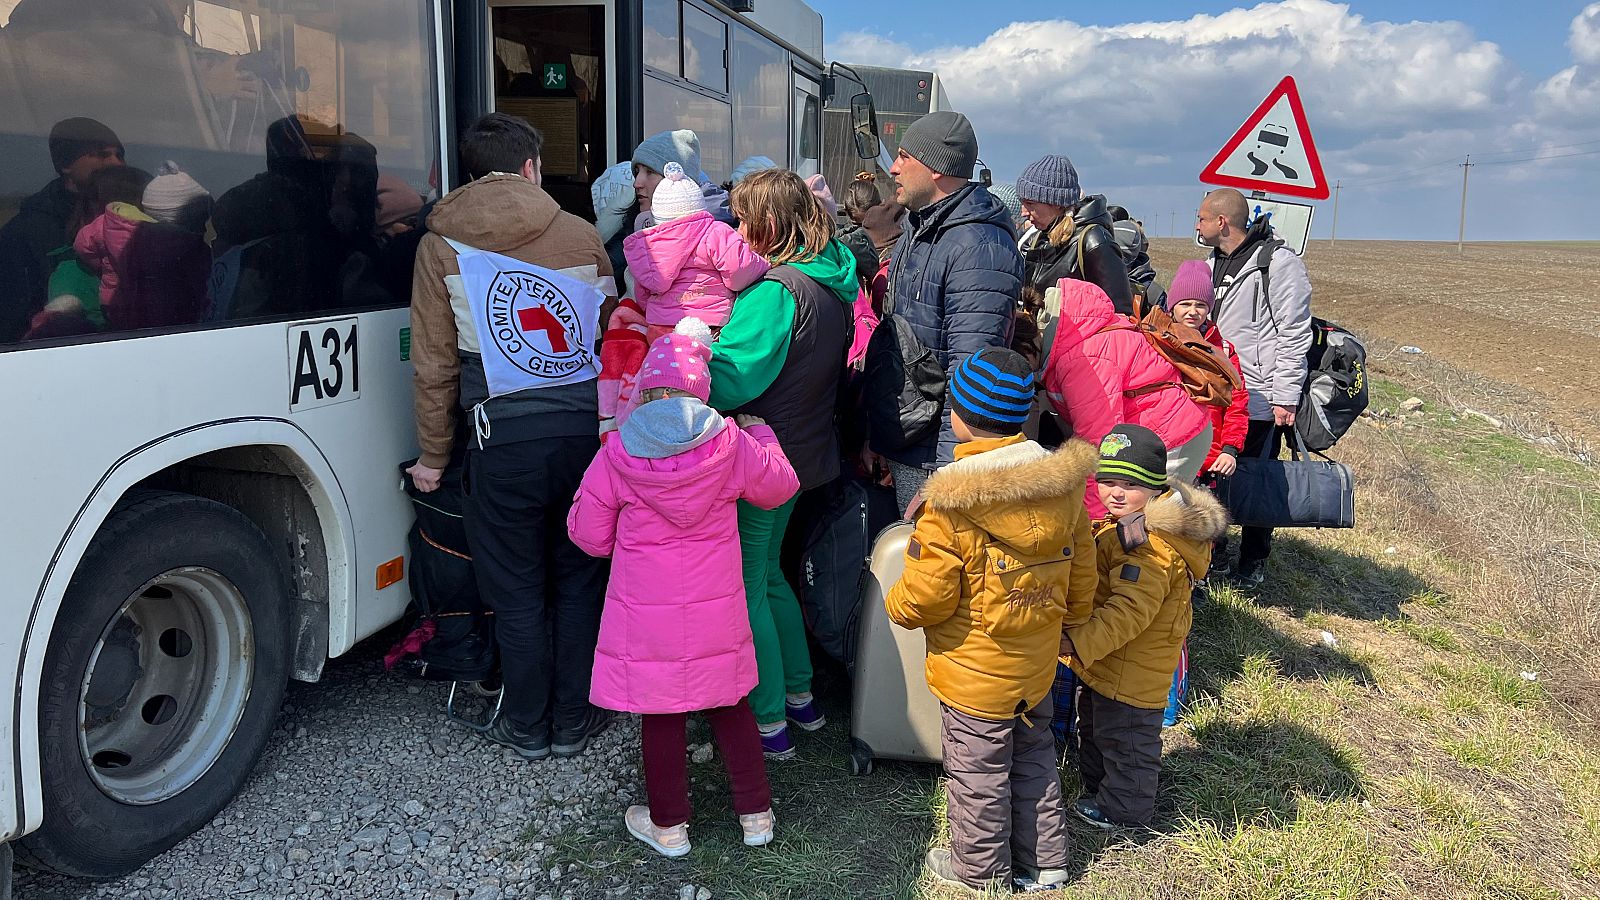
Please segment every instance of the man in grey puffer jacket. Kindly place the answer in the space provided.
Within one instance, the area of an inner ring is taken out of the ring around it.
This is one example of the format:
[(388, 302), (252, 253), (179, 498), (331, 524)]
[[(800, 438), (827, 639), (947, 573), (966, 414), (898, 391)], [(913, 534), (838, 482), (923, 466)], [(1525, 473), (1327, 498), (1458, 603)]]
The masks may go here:
[[(1303, 261), (1274, 236), (1266, 218), (1248, 227), (1248, 200), (1239, 191), (1225, 188), (1209, 192), (1198, 211), (1196, 229), (1200, 241), (1214, 249), (1207, 263), (1211, 267), (1216, 304), (1212, 315), (1223, 338), (1235, 345), (1249, 397), (1250, 425), (1241, 457), (1259, 456), (1270, 443), (1269, 455), (1278, 457), (1286, 431), (1293, 427), (1307, 373), (1307, 355), (1312, 342), (1310, 281)], [(1242, 533), (1236, 579), (1247, 587), (1259, 586), (1264, 578), (1264, 564), (1270, 553), (1272, 529), (1245, 527)], [(1215, 574), (1228, 571), (1221, 552), (1211, 568)]]

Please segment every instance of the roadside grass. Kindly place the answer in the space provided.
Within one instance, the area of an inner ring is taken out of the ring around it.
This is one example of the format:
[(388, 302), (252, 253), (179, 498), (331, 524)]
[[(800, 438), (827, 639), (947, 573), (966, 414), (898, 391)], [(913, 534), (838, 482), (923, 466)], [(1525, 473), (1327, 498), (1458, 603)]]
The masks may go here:
[[(1578, 494), (1533, 486), (1541, 469), (1577, 484), (1600, 485), (1596, 471), (1556, 447), (1531, 443), (1477, 418), (1443, 415), (1442, 400), (1381, 375), (1374, 383), (1374, 410), (1417, 394), (1426, 403), (1422, 428), (1360, 426), (1339, 445), (1338, 457), (1355, 468), (1360, 493), (1357, 530), (1279, 533), (1268, 581), (1257, 597), (1222, 587), (1197, 606), (1191, 640), (1191, 695), (1181, 727), (1166, 731), (1158, 817), (1152, 832), (1104, 834), (1071, 820), (1073, 885), (1055, 896), (1080, 900), (1222, 897), (1240, 900), (1344, 900), (1406, 898), (1524, 900), (1600, 897), (1600, 666), (1593, 657), (1600, 562)], [(572, 867), (552, 895), (599, 898), (626, 886), (629, 897), (672, 897), (683, 883), (710, 888), (714, 897), (947, 900), (975, 895), (930, 882), (920, 864), (927, 848), (946, 845), (941, 782), (936, 768), (883, 762), (865, 779), (848, 775), (847, 698), (837, 677), (817, 688), (833, 724), (817, 735), (800, 735), (801, 760), (770, 766), (779, 820), (777, 843), (756, 851), (741, 846), (718, 762), (695, 766), (695, 852), (681, 862), (660, 860), (622, 831), (619, 814), (557, 841), (556, 861)], [(1075, 797), (1080, 783), (1070, 760), (1062, 768), (1063, 790)]]

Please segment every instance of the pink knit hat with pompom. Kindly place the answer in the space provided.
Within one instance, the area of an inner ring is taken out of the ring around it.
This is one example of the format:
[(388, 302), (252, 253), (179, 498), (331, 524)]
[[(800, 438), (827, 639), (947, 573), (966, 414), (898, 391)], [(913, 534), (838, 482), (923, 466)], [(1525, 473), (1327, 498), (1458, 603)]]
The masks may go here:
[(679, 322), (673, 333), (658, 338), (650, 347), (642, 363), (637, 389), (641, 393), (657, 388), (673, 388), (690, 394), (708, 404), (710, 385), (709, 359), (712, 338), (710, 328), (699, 318), (687, 317)]

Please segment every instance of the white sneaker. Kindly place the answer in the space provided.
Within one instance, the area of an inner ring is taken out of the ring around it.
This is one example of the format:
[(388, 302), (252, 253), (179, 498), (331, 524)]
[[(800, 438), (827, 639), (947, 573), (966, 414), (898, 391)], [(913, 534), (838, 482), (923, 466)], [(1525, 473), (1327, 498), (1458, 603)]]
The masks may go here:
[(743, 833), (743, 843), (748, 846), (763, 846), (768, 844), (774, 839), (775, 819), (774, 813), (769, 809), (758, 813), (740, 815), (738, 819)]
[(628, 808), (625, 814), (625, 825), (632, 836), (643, 842), (660, 854), (669, 858), (679, 858), (689, 853), (691, 849), (687, 833), (687, 824), (681, 824), (667, 828), (657, 827), (651, 819), (648, 806), (634, 805)]

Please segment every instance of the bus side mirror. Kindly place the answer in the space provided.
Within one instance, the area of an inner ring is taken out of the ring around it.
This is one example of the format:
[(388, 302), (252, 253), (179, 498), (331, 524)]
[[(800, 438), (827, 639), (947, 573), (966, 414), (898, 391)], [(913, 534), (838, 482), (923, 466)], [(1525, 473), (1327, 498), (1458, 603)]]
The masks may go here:
[(870, 93), (864, 91), (853, 96), (850, 105), (852, 121), (852, 129), (856, 152), (860, 159), (877, 159), (880, 154), (880, 140), (873, 99)]
[(986, 188), (992, 187), (992, 172), (981, 159), (977, 159), (978, 168), (976, 181)]

